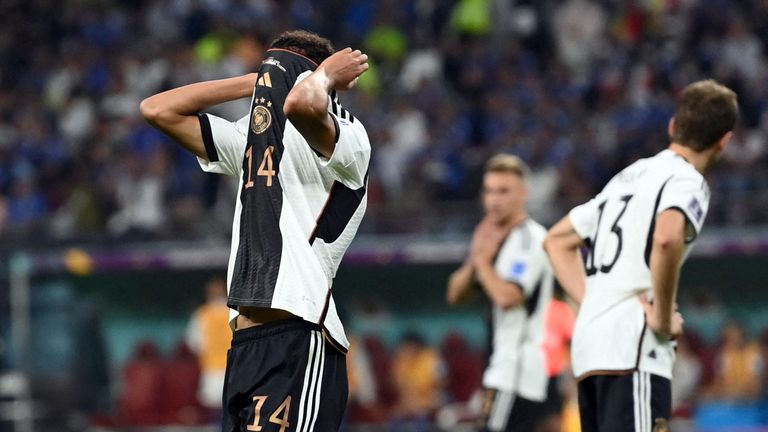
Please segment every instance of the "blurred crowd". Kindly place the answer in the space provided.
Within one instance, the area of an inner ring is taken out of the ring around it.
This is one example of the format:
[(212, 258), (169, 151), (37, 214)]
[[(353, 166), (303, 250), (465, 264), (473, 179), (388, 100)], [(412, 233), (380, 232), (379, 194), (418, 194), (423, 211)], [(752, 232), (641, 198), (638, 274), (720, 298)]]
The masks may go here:
[[(375, 232), (430, 230), (410, 213), (438, 213), (444, 219), (466, 215), (466, 203), (476, 195), (483, 163), (489, 155), (505, 150), (519, 155), (533, 168), (533, 215), (547, 223), (597, 191), (620, 168), (636, 158), (655, 153), (667, 144), (666, 128), (675, 95), (688, 82), (711, 76), (732, 87), (740, 95), (741, 124), (722, 162), (709, 178), (713, 196), (708, 225), (742, 226), (768, 223), (768, 170), (766, 140), (768, 129), (768, 85), (765, 48), (768, 41), (768, 3), (764, 0), (546, 0), (418, 0), (413, 2), (349, 0), (66, 0), (10, 0), (2, 3), (3, 26), (0, 30), (0, 238), (25, 238), (33, 234), (53, 238), (148, 235), (152, 237), (220, 235), (229, 229), (234, 185), (230, 181), (198, 172), (196, 161), (142, 121), (137, 108), (142, 98), (159, 91), (196, 81), (232, 76), (256, 69), (267, 42), (281, 30), (305, 27), (329, 38), (340, 48), (348, 45), (367, 51), (373, 67), (360, 81), (358, 89), (341, 97), (366, 124), (374, 149), (370, 180), (370, 217), (362, 229)], [(234, 120), (245, 114), (247, 101), (213, 109), (216, 114)]]

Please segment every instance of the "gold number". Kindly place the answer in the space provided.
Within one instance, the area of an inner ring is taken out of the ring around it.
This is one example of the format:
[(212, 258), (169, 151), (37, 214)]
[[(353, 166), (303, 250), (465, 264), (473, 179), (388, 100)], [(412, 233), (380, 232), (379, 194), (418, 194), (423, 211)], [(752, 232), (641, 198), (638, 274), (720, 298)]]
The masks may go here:
[(253, 399), (256, 402), (254, 410), (255, 410), (255, 415), (253, 424), (247, 426), (247, 431), (253, 431), (257, 432), (262, 430), (262, 427), (259, 425), (261, 409), (265, 402), (268, 396), (254, 396)]
[[(268, 146), (265, 150), (261, 163), (257, 171), (257, 176), (263, 176), (267, 177), (266, 182), (266, 186), (271, 187), (272, 185), (272, 177), (276, 175), (276, 171), (274, 169), (273, 154), (274, 150), (274, 146)], [(249, 147), (245, 154), (248, 160), (248, 180), (245, 185), (246, 190), (254, 186), (254, 182), (252, 179), (252, 168), (253, 164), (252, 155), (252, 147)]]
[(254, 186), (254, 182), (252, 180), (252, 147), (249, 147), (247, 151), (246, 152), (246, 156), (248, 160), (248, 165), (249, 169), (248, 180), (246, 184), (245, 183), (245, 188), (247, 189)]
[[(289, 395), (269, 417), (269, 422), (280, 426), (279, 432), (285, 432), (290, 425), (288, 419), (289, 419), (290, 405), (292, 397)], [(261, 409), (269, 396), (254, 396), (253, 399), (256, 402), (254, 407), (255, 415), (253, 423), (247, 426), (247, 430), (250, 431), (258, 432), (262, 430), (262, 426), (259, 426)]]
[[(270, 422), (281, 426), (279, 432), (284, 432), (290, 425), (288, 421), (291, 401), (291, 396), (289, 395), (269, 418)], [(282, 412), (282, 418), (280, 417)]]
[(272, 185), (272, 178), (276, 173), (273, 167), (273, 160), (272, 155), (274, 150), (274, 146), (270, 146), (264, 151), (264, 156), (260, 165), (257, 172), (257, 176), (266, 176), (267, 180), (266, 185), (271, 188)]

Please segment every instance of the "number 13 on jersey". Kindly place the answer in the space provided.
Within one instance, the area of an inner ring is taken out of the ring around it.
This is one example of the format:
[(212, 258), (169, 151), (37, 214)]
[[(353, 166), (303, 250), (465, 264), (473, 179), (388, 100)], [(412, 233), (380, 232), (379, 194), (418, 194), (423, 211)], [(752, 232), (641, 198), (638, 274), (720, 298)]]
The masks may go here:
[(593, 275), (599, 272), (604, 273), (609, 273), (618, 260), (622, 251), (623, 243), (623, 230), (620, 224), (621, 219), (625, 212), (630, 201), (634, 195), (625, 195), (620, 198), (622, 207), (612, 224), (609, 233), (615, 235), (616, 239), (616, 249), (612, 259), (608, 262), (602, 264), (598, 266), (595, 262), (595, 252), (597, 248), (598, 236), (604, 210), (608, 201), (604, 201), (598, 205), (598, 218), (596, 231), (589, 251), (586, 259), (585, 268), (587, 276)]
[[(274, 169), (273, 154), (274, 150), (274, 146), (268, 146), (263, 153), (263, 157), (257, 171), (257, 176), (262, 176), (266, 177), (266, 187), (272, 187), (272, 178), (276, 175), (276, 171)], [(253, 187), (255, 184), (252, 179), (253, 157), (253, 147), (249, 147), (245, 154), (248, 160), (248, 180), (245, 185), (246, 189)]]

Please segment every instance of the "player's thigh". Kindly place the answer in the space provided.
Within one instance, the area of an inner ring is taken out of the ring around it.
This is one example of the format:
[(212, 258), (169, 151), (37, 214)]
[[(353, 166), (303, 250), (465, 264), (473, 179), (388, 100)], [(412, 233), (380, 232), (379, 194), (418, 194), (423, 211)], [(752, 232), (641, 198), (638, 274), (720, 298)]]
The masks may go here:
[(539, 432), (560, 432), (564, 407), (564, 399), (559, 387), (559, 377), (550, 377), (547, 390), (547, 396), (546, 400), (543, 404), (541, 417), (536, 423), (534, 431)]
[[(607, 416), (605, 426), (602, 430), (625, 430), (639, 432), (667, 431), (671, 412), (671, 384), (669, 379), (639, 371), (630, 375), (618, 377), (620, 384), (614, 387), (613, 392), (607, 396), (609, 411), (614, 414)], [(616, 401), (615, 405), (611, 406), (610, 401)]]
[[(319, 432), (339, 430), (345, 413), (348, 397), (348, 382), (346, 364), (346, 356), (335, 349), (326, 341), (325, 358), (323, 362), (321, 381), (315, 394), (307, 394), (304, 405), (306, 411), (303, 415), (308, 426), (307, 431), (315, 431)], [(309, 412), (309, 406), (314, 406), (315, 412)]]
[(343, 404), (337, 402), (329, 406), (324, 397), (331, 401), (346, 401), (346, 370), (343, 360), (344, 356), (327, 343), (319, 329), (301, 321), (293, 320), (276, 324), (269, 324), (236, 332), (229, 355), (228, 368), (224, 394), (224, 417), (223, 431), (228, 432), (242, 431), (283, 432), (289, 430), (320, 431), (335, 431), (339, 426), (324, 426), (340, 422), (343, 412)]
[(498, 432), (505, 431), (514, 403), (514, 396), (511, 392), (495, 389), (486, 388), (485, 391), (485, 398), (477, 430), (481, 432)]
[(600, 401), (599, 414), (599, 431), (619, 431), (652, 432), (656, 430), (666, 430), (671, 412), (671, 385), (668, 379), (653, 375), (646, 372), (636, 372), (630, 375), (614, 376), (602, 376), (602, 387), (598, 390), (603, 392), (599, 397)]
[(669, 430), (668, 424), (671, 418), (672, 405), (671, 396), (671, 380), (655, 375), (649, 374), (649, 380), (651, 392), (650, 408), (651, 416), (650, 422), (651, 427), (650, 431), (657, 432), (665, 432)]
[(564, 398), (561, 392), (559, 384), (560, 378), (558, 377), (550, 377), (547, 388), (547, 394), (543, 409), (544, 413), (543, 416), (562, 415), (564, 404)]
[(505, 431), (508, 432), (535, 432), (538, 424), (546, 417), (546, 406), (545, 402), (535, 402), (518, 396), (515, 398)]
[(599, 430), (598, 413), (599, 404), (597, 391), (599, 383), (598, 376), (589, 376), (579, 381), (577, 385), (577, 395), (581, 428), (582, 432), (594, 432)]
[(597, 410), (597, 419), (598, 427), (597, 431), (635, 431), (635, 420), (634, 409), (636, 401), (633, 391), (633, 375), (619, 375), (615, 376), (596, 376)]

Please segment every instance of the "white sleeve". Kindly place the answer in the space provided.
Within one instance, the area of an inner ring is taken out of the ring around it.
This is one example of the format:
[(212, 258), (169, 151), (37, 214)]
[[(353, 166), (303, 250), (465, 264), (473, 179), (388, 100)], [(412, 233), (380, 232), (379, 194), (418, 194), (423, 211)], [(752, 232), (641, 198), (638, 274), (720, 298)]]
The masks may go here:
[(355, 117), (335, 102), (331, 101), (329, 108), (329, 112), (337, 127), (337, 140), (334, 151), (330, 159), (320, 158), (320, 165), (327, 168), (332, 172), (335, 179), (351, 189), (357, 189), (364, 186), (369, 165), (371, 150), (370, 143), (365, 129), (360, 120)]
[(526, 297), (532, 294), (541, 278), (547, 261), (545, 257), (538, 253), (525, 254), (515, 257), (504, 276), (504, 280), (517, 284), (523, 291)]
[(597, 228), (599, 208), (598, 196), (589, 201), (574, 208), (568, 214), (572, 225), (578, 236), (583, 240), (589, 239), (594, 235)]
[(695, 239), (701, 229), (708, 210), (709, 202), (709, 194), (707, 186), (702, 177), (690, 175), (674, 175), (665, 186), (662, 192), (657, 211), (657, 215), (666, 210), (671, 209), (676, 209), (682, 212), (685, 216), (687, 220), (686, 233), (686, 242), (689, 243)]
[(202, 135), (208, 160), (197, 157), (200, 166), (203, 171), (234, 176), (240, 176), (243, 158), (247, 140), (247, 132), (250, 115), (245, 116), (236, 122), (232, 122), (210, 114), (201, 113), (199, 116)]
[(506, 250), (498, 259), (503, 260), (497, 268), (498, 273), (504, 280), (514, 283), (520, 287), (526, 297), (532, 294), (548, 266), (548, 259), (542, 246), (543, 239), (531, 234), (530, 246), (515, 250)]

